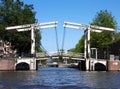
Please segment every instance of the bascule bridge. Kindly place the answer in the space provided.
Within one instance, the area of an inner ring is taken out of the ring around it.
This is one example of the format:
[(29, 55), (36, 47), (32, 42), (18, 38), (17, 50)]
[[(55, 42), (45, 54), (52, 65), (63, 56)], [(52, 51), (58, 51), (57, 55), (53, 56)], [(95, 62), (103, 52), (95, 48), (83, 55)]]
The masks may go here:
[[(90, 32), (96, 32), (100, 33), (104, 31), (108, 31), (112, 32), (116, 30), (115, 29), (104, 27), (91, 25), (89, 24), (83, 24), (71, 22), (64, 22), (64, 28), (70, 28), (80, 30), (84, 30), (84, 61), (81, 61), (80, 65), (80, 69), (87, 70), (91, 70), (89, 71), (94, 70), (98, 70), (96, 69), (101, 70), (103, 70), (101, 69), (107, 70), (107, 61), (105, 60), (99, 60), (97, 57), (97, 48), (90, 48)], [(91, 51), (95, 51), (96, 58), (91, 58)]]
[[(88, 25), (84, 24), (70, 22), (66, 22), (65, 20), (63, 27), (66, 28), (70, 28), (79, 30), (83, 30), (84, 32), (85, 39), (84, 40), (84, 56), (82, 57), (73, 58), (69, 56), (65, 56), (61, 54), (63, 53), (60, 54), (58, 45), (57, 30), (56, 31), (57, 23), (59, 22), (55, 21), (53, 22), (48, 22), (36, 24), (31, 24), (15, 26), (7, 27), (6, 30), (11, 31), (16, 31), (21, 32), (21, 31), (25, 32), (23, 31), (29, 31), (30, 29), (31, 33), (31, 54), (35, 55), (35, 35), (34, 31), (37, 29), (38, 29), (42, 30), (40, 29), (51, 28), (55, 28), (56, 32), (56, 36), (57, 40), (56, 40), (58, 52), (58, 56), (56, 56), (57, 60), (60, 56), (61, 57), (66, 60), (70, 58), (74, 60), (75, 60), (79, 61), (80, 65), (79, 67), (86, 70), (95, 70), (97, 65), (97, 64), (101, 64), (105, 66), (106, 68), (107, 64), (107, 61), (102, 60), (98, 60), (97, 57), (97, 50), (96, 48), (92, 48), (92, 52), (94, 49), (96, 52), (96, 58), (91, 58), (91, 54), (90, 41), (90, 34), (91, 30), (93, 32), (99, 32), (99, 33), (103, 31), (114, 31), (114, 29), (110, 28), (95, 26), (87, 24)], [(37, 68), (37, 60), (48, 59), (49, 59), (49, 57), (47, 58), (38, 59), (35, 57), (31, 57), (33, 58), (18, 58), (13, 60), (13, 62), (11, 62), (7, 61), (6, 63), (7, 66), (10, 66), (10, 64), (8, 65), (7, 63), (11, 63), (12, 64), (12, 68), (15, 70), (18, 69), (16, 70), (27, 68), (25, 69), (32, 70), (36, 70)], [(62, 48), (63, 50), (64, 44), (64, 43), (63, 43)], [(64, 42), (64, 36), (63, 38), (63, 42)], [(53, 55), (53, 59), (55, 58)], [(64, 34), (65, 36), (65, 33)]]

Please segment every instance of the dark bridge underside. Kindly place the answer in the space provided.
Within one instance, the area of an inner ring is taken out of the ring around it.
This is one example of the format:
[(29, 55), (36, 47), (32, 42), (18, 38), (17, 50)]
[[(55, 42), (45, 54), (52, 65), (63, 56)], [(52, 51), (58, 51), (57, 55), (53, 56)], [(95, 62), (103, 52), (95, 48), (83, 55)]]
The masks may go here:
[(17, 63), (16, 70), (30, 70), (29, 64), (25, 63), (26, 62), (22, 62), (18, 64)]
[(106, 71), (106, 66), (105, 65), (100, 63), (96, 63), (95, 66), (95, 71)]

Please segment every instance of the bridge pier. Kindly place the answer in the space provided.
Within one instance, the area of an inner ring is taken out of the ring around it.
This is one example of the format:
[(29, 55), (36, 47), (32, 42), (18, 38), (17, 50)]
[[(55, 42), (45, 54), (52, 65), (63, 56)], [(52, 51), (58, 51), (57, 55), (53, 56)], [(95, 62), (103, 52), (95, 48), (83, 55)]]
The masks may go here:
[(87, 60), (82, 60), (80, 61), (78, 66), (80, 70), (87, 71), (107, 71), (108, 67), (108, 61), (107, 60), (93, 59), (85, 59)]
[(36, 58), (18, 58), (17, 60), (16, 58), (15, 69), (16, 70), (36, 70), (37, 69)]
[(91, 59), (90, 62), (90, 71), (107, 71), (108, 65), (108, 61), (103, 59)]
[(85, 60), (86, 64), (85, 66), (87, 67), (85, 67), (87, 72), (88, 71), (90, 70), (90, 62), (87, 58), (87, 60)]
[(0, 70), (2, 70), (6, 71), (7, 69), (7, 71), (16, 70), (36, 70), (37, 68), (36, 59), (34, 58), (20, 58), (16, 59), (0, 59)]

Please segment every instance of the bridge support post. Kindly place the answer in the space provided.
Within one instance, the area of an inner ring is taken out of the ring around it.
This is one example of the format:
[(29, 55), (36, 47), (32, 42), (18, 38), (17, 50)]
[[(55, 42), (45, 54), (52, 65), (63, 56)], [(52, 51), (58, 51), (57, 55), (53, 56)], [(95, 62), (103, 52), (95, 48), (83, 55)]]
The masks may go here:
[[(37, 70), (37, 63), (36, 63), (36, 58), (19, 58), (19, 59), (16, 59), (16, 63), (15, 63), (15, 70), (16, 70), (16, 66), (18, 70), (28, 70), (29, 69), (29, 70)], [(26, 67), (26, 64), (27, 64), (27, 67)], [(21, 68), (21, 65), (22, 65), (22, 68)], [(24, 66), (23, 64), (25, 64)], [(21, 64), (21, 65), (18, 64)], [(19, 65), (19, 66), (18, 65)], [(27, 69), (26, 68), (27, 68)]]
[(90, 69), (90, 60), (86, 59), (86, 71), (89, 71)]
[(94, 71), (95, 70), (94, 67), (94, 60), (93, 59), (89, 60), (91, 59), (86, 59), (86, 71)]
[(91, 59), (90, 62), (89, 66), (90, 64), (90, 71), (94, 71), (95, 69), (94, 70), (95, 64), (94, 63), (94, 59)]
[(37, 69), (36, 66), (37, 68), (36, 63), (36, 58), (32, 58), (34, 59), (30, 61), (30, 70), (36, 70)]

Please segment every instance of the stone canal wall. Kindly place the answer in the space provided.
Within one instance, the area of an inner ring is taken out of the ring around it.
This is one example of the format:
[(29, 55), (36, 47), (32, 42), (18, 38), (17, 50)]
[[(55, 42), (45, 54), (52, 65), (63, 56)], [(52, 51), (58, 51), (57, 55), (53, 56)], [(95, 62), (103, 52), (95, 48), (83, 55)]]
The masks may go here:
[[(95, 60), (95, 61), (91, 63), (92, 60), (88, 60), (88, 62), (84, 61), (86, 60), (82, 60), (80, 61), (78, 66), (79, 70), (88, 71), (120, 71), (120, 60), (103, 60), (103, 62), (101, 61), (100, 63), (100, 60)], [(86, 68), (87, 67), (89, 68)]]
[(17, 59), (0, 59), (0, 71), (3, 70), (36, 70), (37, 68), (36, 64), (37, 65), (36, 63), (36, 59), (32, 58), (19, 58)]
[(15, 70), (15, 65), (14, 67), (15, 63), (15, 60), (4, 59), (0, 59), (0, 70)]
[(118, 60), (112, 60), (108, 61), (108, 71), (120, 71), (120, 61)]
[[(32, 70), (33, 70), (33, 67), (35, 71), (34, 65), (35, 66), (36, 66), (36, 62), (35, 61), (37, 60), (33, 59), (34, 60), (30, 59), (17, 59), (17, 61), (13, 59), (0, 59), (0, 71), (3, 70), (16, 70), (16, 65), (22, 63), (22, 64), (25, 63), (29, 62), (28, 65), (29, 69)], [(106, 67), (108, 71), (120, 71), (120, 61), (118, 60), (106, 60), (107, 64), (106, 62)], [(63, 67), (68, 68), (73, 67), (71, 68), (76, 67), (77, 67), (81, 70), (85, 70), (86, 66), (86, 64), (85, 60), (83, 61), (81, 61), (78, 66), (71, 65), (69, 64), (70, 65), (66, 64), (60, 63), (59, 62), (58, 67)], [(99, 60), (98, 63), (96, 62), (93, 67), (96, 67), (97, 64), (99, 63), (100, 64)], [(95, 69), (97, 68), (93, 68)], [(100, 66), (99, 67), (100, 69)]]

